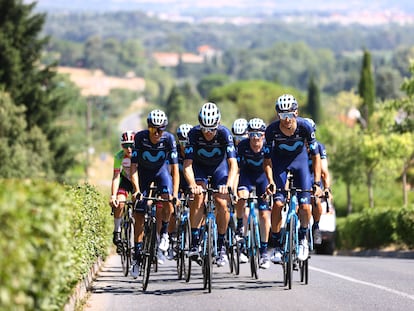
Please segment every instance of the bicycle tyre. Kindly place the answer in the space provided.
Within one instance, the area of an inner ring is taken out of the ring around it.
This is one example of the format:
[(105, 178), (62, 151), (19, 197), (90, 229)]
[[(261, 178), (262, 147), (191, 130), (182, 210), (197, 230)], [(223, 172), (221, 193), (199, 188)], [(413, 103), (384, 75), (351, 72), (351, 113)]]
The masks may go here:
[(295, 231), (294, 231), (296, 226), (295, 219), (292, 215), (289, 222), (288, 247), (287, 272), (288, 288), (290, 289), (292, 288), (293, 270), (293, 261), (295, 260), (295, 256), (294, 254), (296, 245), (295, 247), (294, 239)]
[(123, 223), (121, 227), (121, 235), (122, 251), (120, 254), (121, 259), (121, 263), (122, 271), (124, 276), (127, 276), (129, 271), (129, 264), (127, 256), (128, 256), (127, 251), (128, 244), (127, 243), (127, 235), (128, 237), (127, 231)]
[(183, 278), (183, 269), (184, 271), (183, 263), (185, 259), (183, 256), (183, 252), (184, 238), (184, 226), (181, 221), (178, 226), (177, 233), (177, 254), (176, 261), (177, 275), (179, 281)]
[(308, 259), (307, 259), (304, 261), (300, 262), (300, 276), (301, 282), (302, 282), (307, 285), (308, 283)]
[(148, 285), (151, 268), (153, 261), (154, 263), (154, 257), (156, 261), (157, 259), (155, 255), (156, 241), (156, 222), (151, 221), (150, 225), (149, 226), (149, 233), (148, 231), (149, 236), (146, 242), (145, 257), (144, 261), (143, 278), (142, 287), (143, 291), (146, 291)]
[(211, 293), (212, 285), (213, 254), (213, 225), (211, 220), (210, 220), (207, 225), (205, 250), (206, 250), (203, 262), (203, 269), (204, 285), (204, 289), (208, 289), (208, 292)]
[(249, 229), (248, 238), (250, 242), (249, 245), (249, 259), (251, 272), (251, 276), (255, 278), (256, 279), (258, 279), (258, 261), (259, 251), (257, 246), (258, 246), (256, 239), (255, 229), (253, 217), (250, 217), (248, 231)]
[(184, 223), (184, 237), (183, 250), (181, 251), (182, 255), (182, 262), (185, 281), (188, 282), (190, 281), (191, 273), (191, 269), (192, 261), (188, 254), (191, 248), (192, 243), (191, 242), (191, 226), (189, 218), (187, 217)]
[(232, 229), (232, 225), (231, 224), (232, 220), (231, 219), (227, 230), (226, 245), (226, 252), (228, 257), (229, 263), (230, 273), (234, 273), (235, 271), (235, 264), (236, 266), (235, 260), (236, 260), (234, 252), (234, 237), (235, 233)]

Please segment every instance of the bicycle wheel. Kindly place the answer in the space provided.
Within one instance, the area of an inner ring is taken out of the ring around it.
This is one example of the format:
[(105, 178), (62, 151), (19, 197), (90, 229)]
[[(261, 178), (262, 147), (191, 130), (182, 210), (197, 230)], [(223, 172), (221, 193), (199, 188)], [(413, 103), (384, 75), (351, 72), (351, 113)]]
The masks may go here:
[(149, 225), (149, 231), (145, 233), (148, 234), (148, 237), (144, 237), (145, 242), (144, 243), (144, 253), (143, 274), (143, 278), (142, 287), (143, 291), (146, 291), (148, 285), (151, 268), (152, 264), (154, 261), (154, 259), (157, 260), (156, 255), (155, 248), (156, 250), (156, 223), (151, 221)]
[(292, 285), (293, 273), (293, 263), (295, 259), (295, 247), (294, 239), (295, 231), (294, 231), (296, 226), (295, 219), (292, 215), (290, 218), (288, 232), (288, 250), (287, 265), (287, 269), (286, 273), (287, 273), (288, 288), (291, 289)]
[(206, 237), (205, 254), (203, 262), (203, 273), (204, 289), (206, 289), (207, 288), (209, 293), (211, 293), (212, 284), (213, 254), (213, 225), (211, 220), (210, 219), (207, 226)]
[(236, 258), (234, 252), (234, 240), (233, 235), (234, 237), (235, 233), (232, 229), (231, 223), (230, 223), (227, 230), (226, 241), (225, 240), (226, 248), (226, 252), (228, 257), (229, 263), (230, 273), (231, 273), (235, 272), (235, 268), (236, 262), (235, 264)]
[(180, 222), (177, 227), (177, 253), (176, 260), (177, 276), (180, 281), (183, 277), (183, 273), (184, 267), (183, 268), (185, 258), (183, 257), (183, 253), (184, 235), (184, 231), (182, 222)]
[(253, 217), (250, 217), (249, 226), (248, 230), (249, 230), (248, 236), (249, 242), (249, 259), (251, 272), (251, 276), (255, 278), (256, 279), (258, 279), (258, 265), (260, 257), (259, 249), (256, 234), (256, 230), (254, 222)]
[(124, 276), (127, 276), (129, 271), (129, 266), (127, 248), (128, 247), (127, 240), (127, 235), (128, 237), (126, 225), (125, 226), (123, 222), (122, 224), (121, 229), (121, 235), (122, 251), (120, 254), (121, 259), (121, 263), (122, 269)]
[(299, 262), (300, 272), (300, 280), (306, 284), (308, 284), (308, 259), (304, 260), (306, 261), (301, 261)]
[(187, 282), (189, 282), (191, 275), (191, 269), (192, 261), (188, 254), (191, 248), (192, 243), (191, 242), (191, 227), (190, 223), (189, 218), (186, 218), (186, 219), (183, 226), (184, 230), (183, 235), (184, 240), (182, 246), (183, 244), (183, 248), (181, 252), (182, 258), (182, 263), (185, 280)]

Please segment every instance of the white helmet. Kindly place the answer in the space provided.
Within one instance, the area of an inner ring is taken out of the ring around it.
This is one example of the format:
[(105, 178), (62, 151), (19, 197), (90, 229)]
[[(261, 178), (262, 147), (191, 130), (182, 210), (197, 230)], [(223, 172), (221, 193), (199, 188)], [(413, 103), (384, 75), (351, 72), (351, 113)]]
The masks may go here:
[(193, 128), (193, 126), (189, 124), (181, 124), (177, 129), (177, 136), (179, 141), (185, 141), (187, 140), (189, 131)]
[(316, 123), (312, 120), (314, 119), (308, 118), (303, 118), (309, 123), (310, 123), (314, 130), (315, 132), (316, 130)]
[(214, 128), (218, 126), (219, 122), (220, 122), (221, 116), (220, 112), (216, 104), (209, 102), (208, 102), (204, 104), (200, 110), (198, 118), (199, 120), (200, 125), (204, 127)]
[(234, 121), (232, 127), (232, 131), (233, 135), (245, 135), (247, 130), (248, 123), (247, 120), (243, 118), (239, 118)]
[(132, 143), (134, 143), (134, 140), (135, 132), (131, 131), (126, 131), (121, 134), (120, 141), (121, 144)]
[(297, 101), (294, 96), (293, 96), (289, 94), (284, 94), (279, 97), (278, 98), (275, 105), (275, 110), (276, 108), (277, 113), (294, 111), (298, 109), (298, 105)]
[(266, 129), (266, 125), (264, 121), (262, 119), (258, 118), (254, 118), (250, 120), (249, 121), (248, 126), (248, 130), (249, 132), (254, 131), (259, 131), (264, 132)]
[(156, 127), (165, 129), (165, 128), (168, 124), (168, 119), (165, 113), (161, 110), (155, 109), (157, 110), (153, 110), (148, 114), (147, 121), (148, 126)]

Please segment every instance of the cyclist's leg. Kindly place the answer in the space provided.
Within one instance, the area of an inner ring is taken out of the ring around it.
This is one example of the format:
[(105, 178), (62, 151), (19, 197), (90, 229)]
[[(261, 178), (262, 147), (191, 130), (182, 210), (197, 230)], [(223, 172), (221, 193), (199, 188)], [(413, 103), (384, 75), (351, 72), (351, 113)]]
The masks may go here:
[[(224, 244), (224, 239), (227, 229), (230, 218), (230, 215), (228, 210), (229, 196), (228, 194), (222, 194), (218, 193), (214, 195), (216, 214), (216, 219), (218, 235), (217, 247), (218, 255), (216, 262), (218, 266), (224, 266), (227, 261), (226, 251)], [(227, 171), (228, 173), (226, 158), (215, 170), (212, 179), (212, 187), (218, 189), (222, 185), (226, 185), (227, 179)]]

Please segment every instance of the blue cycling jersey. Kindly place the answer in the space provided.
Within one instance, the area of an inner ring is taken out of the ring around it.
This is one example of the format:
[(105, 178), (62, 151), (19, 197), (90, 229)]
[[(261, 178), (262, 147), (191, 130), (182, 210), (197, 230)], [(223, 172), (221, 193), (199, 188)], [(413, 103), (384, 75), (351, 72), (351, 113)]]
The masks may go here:
[(225, 158), (236, 158), (235, 148), (231, 132), (226, 127), (219, 125), (214, 137), (211, 141), (207, 141), (202, 134), (199, 124), (198, 126), (193, 127), (188, 134), (189, 141), (185, 149), (185, 159), (189, 159), (193, 160), (193, 165), (199, 165), (211, 167), (217, 167)]
[(250, 146), (250, 139), (245, 139), (240, 142), (237, 148), (237, 153), (238, 163), (240, 170), (248, 171), (254, 173), (263, 172), (263, 167), (264, 151), (264, 147), (257, 153), (252, 150)]
[(157, 171), (167, 162), (169, 164), (178, 164), (178, 155), (176, 146), (176, 142), (174, 137), (171, 133), (167, 132), (163, 132), (159, 141), (155, 145), (150, 141), (149, 134), (149, 130), (144, 130), (137, 133), (134, 138), (135, 146), (132, 155), (131, 163), (138, 163), (138, 167), (141, 169)]
[(288, 163), (294, 160), (298, 155), (302, 154), (307, 155), (306, 144), (305, 145), (306, 140), (309, 144), (310, 152), (313, 156), (319, 153), (314, 130), (310, 123), (300, 117), (296, 117), (297, 125), (295, 132), (290, 136), (285, 135), (280, 128), (280, 121), (278, 120), (271, 123), (267, 128), (265, 134), (266, 143), (265, 152), (265, 158), (270, 158), (275, 161), (281, 161), (285, 163)]

